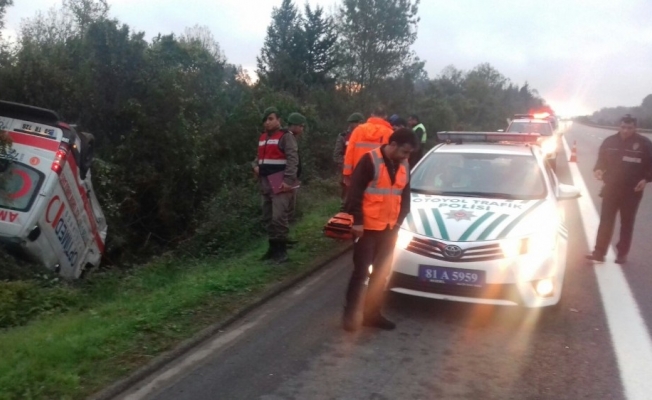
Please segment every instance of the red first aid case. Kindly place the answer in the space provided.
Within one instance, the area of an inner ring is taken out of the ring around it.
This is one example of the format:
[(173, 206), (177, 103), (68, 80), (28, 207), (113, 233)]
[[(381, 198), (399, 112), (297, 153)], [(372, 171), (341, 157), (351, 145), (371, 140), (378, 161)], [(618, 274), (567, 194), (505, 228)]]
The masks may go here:
[(324, 227), (324, 232), (325, 236), (332, 238), (349, 240), (353, 239), (353, 237), (351, 229), (353, 225), (353, 216), (347, 213), (340, 212), (330, 219)]

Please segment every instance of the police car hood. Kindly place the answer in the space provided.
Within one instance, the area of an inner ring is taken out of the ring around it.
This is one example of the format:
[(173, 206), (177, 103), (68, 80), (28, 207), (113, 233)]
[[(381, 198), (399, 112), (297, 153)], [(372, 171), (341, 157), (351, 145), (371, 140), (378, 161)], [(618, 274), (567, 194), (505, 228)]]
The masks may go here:
[(403, 223), (402, 228), (417, 234), (441, 240), (457, 242), (478, 241), (490, 241), (516, 237), (521, 237), (544, 231), (549, 227), (552, 232), (559, 224), (558, 215), (554, 205), (544, 199), (526, 200), (508, 200), (492, 198), (437, 196), (411, 193), (411, 211)]

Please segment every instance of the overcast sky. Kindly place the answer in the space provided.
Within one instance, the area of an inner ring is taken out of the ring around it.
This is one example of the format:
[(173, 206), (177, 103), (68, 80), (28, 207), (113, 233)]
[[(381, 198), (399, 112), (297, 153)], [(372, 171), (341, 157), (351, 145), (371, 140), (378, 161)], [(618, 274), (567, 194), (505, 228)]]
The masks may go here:
[[(425, 61), (428, 74), (434, 78), (448, 64), (467, 71), (480, 63), (488, 62), (517, 85), (528, 81), (560, 114), (587, 114), (604, 107), (639, 105), (644, 97), (652, 92), (652, 0), (550, 0), (544, 1), (508, 0), (422, 0), (419, 11), (421, 20), (414, 49), (420, 58)], [(229, 61), (253, 72), (270, 18), (272, 7), (280, 5), (281, 0), (109, 0), (112, 15), (137, 30), (146, 32), (148, 39), (158, 33), (182, 32), (185, 27), (197, 24), (209, 26), (222, 47)], [(6, 35), (19, 29), (21, 19), (33, 16), (36, 11), (60, 5), (60, 0), (15, 0), (6, 15)], [(336, 4), (336, 0), (307, 0), (312, 5), (319, 4), (330, 10)], [(296, 4), (304, 5), (304, 0), (296, 0)]]

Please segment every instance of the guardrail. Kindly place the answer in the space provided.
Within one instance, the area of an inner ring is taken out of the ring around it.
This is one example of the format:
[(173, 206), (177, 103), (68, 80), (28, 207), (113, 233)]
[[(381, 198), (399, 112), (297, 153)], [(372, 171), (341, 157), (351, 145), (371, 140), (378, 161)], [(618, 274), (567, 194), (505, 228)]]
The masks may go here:
[[(609, 129), (617, 131), (619, 130), (619, 127), (611, 126), (605, 126), (587, 122), (583, 121), (574, 121), (572, 122), (577, 123), (583, 125), (592, 127), (605, 129)], [(652, 133), (652, 129), (647, 129), (637, 128), (637, 132), (640, 133)]]

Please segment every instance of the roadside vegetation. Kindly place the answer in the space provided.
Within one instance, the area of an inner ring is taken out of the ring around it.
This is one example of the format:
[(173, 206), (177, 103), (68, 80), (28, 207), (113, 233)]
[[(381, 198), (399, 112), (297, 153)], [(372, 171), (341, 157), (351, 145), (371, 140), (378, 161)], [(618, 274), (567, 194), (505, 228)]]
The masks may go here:
[(579, 118), (578, 121), (590, 123), (605, 126), (620, 126), (620, 119), (626, 114), (630, 114), (638, 119), (638, 127), (644, 129), (652, 129), (652, 94), (649, 94), (644, 98), (639, 106), (629, 107), (631, 106), (623, 106), (607, 108), (603, 108), (589, 116), (584, 116)]
[[(337, 209), (339, 188), (331, 154), (338, 134), (346, 127), (346, 118), (355, 111), (367, 114), (376, 104), (384, 104), (390, 114), (418, 114), (430, 134), (429, 147), (435, 142), (433, 132), (444, 130), (497, 130), (505, 127), (507, 117), (546, 104), (529, 84), (512, 82), (487, 63), (464, 72), (451, 65), (432, 78), (425, 71), (425, 63), (410, 49), (417, 36), (419, 0), (341, 0), (330, 15), (322, 7), (299, 6), (290, 0), (277, 0), (258, 61), (256, 82), (251, 73), (231, 63), (208, 27), (193, 26), (180, 33), (163, 32), (146, 41), (145, 34), (113, 17), (107, 0), (62, 0), (61, 4), (23, 21), (17, 40), (0, 37), (0, 99), (54, 109), (66, 120), (95, 135), (97, 149), (91, 175), (110, 228), (102, 268), (80, 282), (62, 282), (56, 275), (14, 259), (0, 249), (0, 398), (81, 398), (140, 366), (157, 354), (252, 301), (271, 284), (301, 273), (317, 259), (337, 251), (341, 244), (322, 238), (321, 227)], [(289, 254), (294, 261), (285, 267), (271, 267), (258, 261), (265, 242), (260, 223), (260, 201), (250, 164), (255, 155), (263, 109), (274, 104), (284, 117), (295, 111), (305, 115), (309, 124), (300, 144), (303, 173), (295, 235), (301, 244)], [(13, 0), (0, 0), (0, 30), (5, 13)], [(10, 148), (0, 135), (0, 153)], [(394, 43), (390, 47), (372, 45), (384, 40)]]
[(264, 239), (248, 244), (248, 252), (229, 257), (158, 257), (147, 264), (120, 271), (108, 271), (72, 285), (57, 285), (45, 278), (41, 281), (0, 282), (0, 293), (10, 298), (0, 298), (0, 326), (14, 328), (0, 330), (0, 399), (84, 398), (144, 364), (157, 355), (212, 324), (225, 319), (255, 301), (273, 285), (299, 275), (348, 245), (327, 239), (321, 233), (323, 222), (339, 208), (338, 200), (329, 195), (334, 188), (332, 183), (324, 182), (314, 186), (300, 198), (311, 204), (304, 209), (304, 218), (293, 227), (301, 242), (291, 252), (291, 262), (280, 267), (261, 263), (258, 259), (266, 249)]

